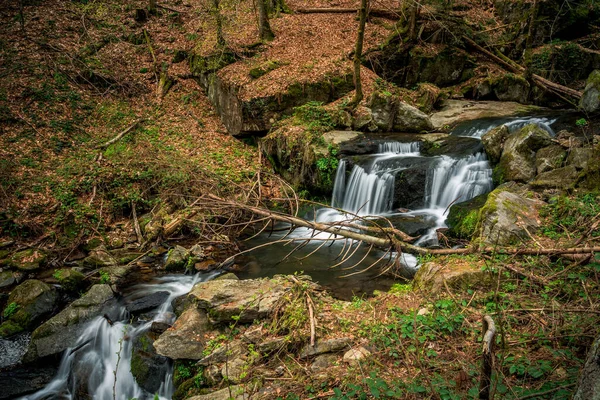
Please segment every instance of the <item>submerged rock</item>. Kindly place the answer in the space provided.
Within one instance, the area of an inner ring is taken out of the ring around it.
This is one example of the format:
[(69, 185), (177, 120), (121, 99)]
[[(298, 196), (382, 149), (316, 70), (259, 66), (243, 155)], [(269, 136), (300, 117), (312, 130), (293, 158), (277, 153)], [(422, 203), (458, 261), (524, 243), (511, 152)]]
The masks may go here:
[(36, 329), (33, 333), (29, 347), (24, 359), (27, 362), (43, 357), (60, 353), (77, 341), (89, 321), (96, 317), (101, 315), (112, 307), (113, 293), (111, 289), (108, 285), (95, 285), (83, 296), (69, 305), (69, 306)]
[(3, 313), (6, 320), (0, 327), (0, 337), (7, 337), (32, 328), (44, 317), (48, 316), (57, 306), (58, 294), (54, 288), (38, 280), (31, 280), (26, 281), (13, 289), (9, 296), (6, 307)]

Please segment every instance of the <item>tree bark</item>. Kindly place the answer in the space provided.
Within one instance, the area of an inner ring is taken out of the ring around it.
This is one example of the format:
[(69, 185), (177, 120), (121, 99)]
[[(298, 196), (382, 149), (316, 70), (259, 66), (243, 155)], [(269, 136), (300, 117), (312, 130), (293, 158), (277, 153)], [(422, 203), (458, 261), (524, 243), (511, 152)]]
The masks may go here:
[(267, 8), (264, 0), (257, 0), (257, 5), (259, 20), (259, 36), (261, 40), (265, 41), (269, 41), (273, 40), (275, 36), (270, 26)]
[(355, 96), (348, 106), (354, 108), (362, 101), (363, 97), (362, 85), (360, 73), (364, 37), (364, 33), (366, 22), (366, 17), (368, 4), (368, 0), (361, 0), (361, 6), (359, 12), (359, 25), (355, 50), (353, 63), (354, 63)]
[(212, 0), (213, 9), (212, 11), (214, 15), (215, 19), (216, 26), (217, 42), (218, 47), (222, 48), (226, 46), (226, 42), (224, 38), (222, 24), (222, 17), (220, 13), (220, 0)]

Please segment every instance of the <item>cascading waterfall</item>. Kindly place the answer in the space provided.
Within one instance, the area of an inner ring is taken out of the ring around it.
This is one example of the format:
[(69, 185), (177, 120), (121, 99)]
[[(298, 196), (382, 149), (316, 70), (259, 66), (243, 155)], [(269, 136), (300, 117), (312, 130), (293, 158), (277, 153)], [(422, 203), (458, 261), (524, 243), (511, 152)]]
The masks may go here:
[(516, 118), (492, 120), (471, 121), (456, 128), (455, 129), (452, 134), (458, 136), (463, 136), (481, 138), (486, 133), (497, 126), (504, 125), (512, 132), (516, 131), (530, 124), (535, 124), (548, 132), (551, 136), (555, 136), (554, 130), (549, 126), (558, 120), (556, 118), (540, 117), (519, 117), (521, 118)]
[[(137, 326), (127, 323), (128, 314), (123, 308), (120, 312), (119, 321), (111, 324), (102, 316), (91, 321), (73, 348), (66, 350), (56, 376), (44, 389), (22, 398), (24, 400), (39, 400), (51, 398), (71, 399), (79, 397), (78, 388), (84, 387), (94, 400), (106, 400), (153, 399), (157, 396), (162, 400), (170, 399), (174, 393), (171, 368), (165, 368), (163, 380), (157, 393), (146, 393), (137, 383), (130, 371), (131, 367), (132, 348), (135, 338), (148, 330), (154, 322), (164, 322), (172, 324), (175, 319), (171, 304), (174, 299), (188, 293), (200, 279), (199, 275), (193, 276), (180, 275), (161, 277), (158, 284), (140, 284), (132, 295), (142, 296), (161, 291), (169, 291), (168, 299), (155, 311), (154, 318)], [(202, 280), (209, 280), (217, 274), (204, 276)], [(88, 382), (81, 382), (82, 378)]]
[(420, 150), (420, 142), (410, 142), (406, 143), (396, 142), (386, 142), (378, 144), (378, 152), (381, 153), (404, 154), (408, 154), (413, 153), (418, 154)]

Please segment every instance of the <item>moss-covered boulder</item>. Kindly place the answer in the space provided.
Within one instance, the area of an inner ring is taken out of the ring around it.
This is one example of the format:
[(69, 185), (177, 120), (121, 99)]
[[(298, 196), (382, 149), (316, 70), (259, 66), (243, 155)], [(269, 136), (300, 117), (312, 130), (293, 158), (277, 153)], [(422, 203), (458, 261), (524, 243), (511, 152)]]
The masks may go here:
[(598, 111), (600, 108), (600, 70), (594, 70), (589, 76), (587, 82), (584, 92), (579, 104), (580, 108), (589, 113)]
[(470, 289), (483, 288), (493, 282), (489, 272), (482, 270), (481, 266), (475, 265), (467, 261), (461, 262), (455, 262), (449, 262), (444, 265), (433, 262), (427, 262), (420, 267), (415, 276), (413, 282), (413, 288), (428, 293), (438, 293), (446, 290), (446, 288), (464, 291)]
[(16, 279), (15, 274), (11, 271), (2, 271), (4, 272), (0, 272), (0, 289), (5, 288), (11, 286), (16, 283)]
[(452, 236), (463, 239), (471, 240), (474, 234), (475, 234), (479, 217), (479, 210), (485, 205), (488, 194), (484, 194), (476, 197), (468, 201), (454, 204), (450, 208), (446, 222), (449, 229), (448, 233)]
[(576, 168), (571, 165), (563, 167), (540, 173), (531, 181), (528, 183), (535, 188), (542, 188), (546, 189), (553, 188), (565, 190), (572, 188), (576, 185), (579, 174)]
[(52, 287), (38, 280), (31, 279), (26, 281), (15, 288), (10, 294), (3, 315), (6, 321), (0, 325), (0, 337), (7, 337), (12, 335), (33, 328), (43, 318), (53, 312), (57, 305), (58, 297), (56, 290)]
[(592, 157), (590, 159), (585, 169), (580, 173), (577, 184), (578, 186), (587, 190), (600, 190), (600, 145), (596, 145), (593, 149)]
[(101, 244), (90, 251), (90, 254), (83, 261), (84, 266), (91, 268), (100, 268), (105, 267), (109, 268), (117, 266), (118, 263), (114, 256), (107, 250), (104, 244)]
[(10, 265), (22, 271), (26, 271), (26, 272), (38, 270), (43, 266), (46, 261), (47, 255), (42, 250), (36, 249), (27, 249), (13, 254), (10, 260)]
[(582, 147), (578, 148), (574, 148), (570, 149), (569, 154), (566, 160), (566, 165), (572, 166), (578, 170), (582, 170), (587, 168), (589, 163), (593, 156), (594, 148), (586, 147)]
[(373, 93), (368, 102), (368, 108), (371, 110), (372, 120), (378, 129), (383, 132), (387, 132), (392, 130), (397, 104), (397, 98), (390, 93), (377, 91)]
[(132, 352), (130, 370), (136, 381), (143, 389), (150, 393), (157, 393), (163, 382), (164, 373), (169, 370), (169, 359), (156, 353), (156, 351), (153, 345), (154, 341), (158, 339), (159, 334), (150, 330), (135, 337), (132, 346)]
[(58, 314), (53, 317), (36, 329), (33, 333), (24, 361), (29, 362), (33, 361), (39, 358), (61, 353), (68, 347), (76, 343), (85, 328), (90, 320), (98, 316), (103, 314), (113, 307), (114, 293), (108, 285), (94, 285), (86, 294), (72, 303)]
[(537, 175), (561, 167), (566, 158), (567, 154), (565, 150), (562, 146), (554, 144), (543, 148), (537, 151), (535, 158), (535, 164)]
[(85, 286), (85, 281), (84, 283), (85, 276), (80, 272), (74, 269), (70, 268), (59, 269), (54, 271), (53, 276), (58, 282), (64, 290), (73, 292), (79, 290)]
[(545, 203), (539, 200), (525, 197), (527, 193), (525, 189), (515, 184), (503, 184), (489, 194), (485, 204), (481, 209), (479, 215), (477, 236), (483, 244), (504, 246), (509, 245), (528, 238), (530, 234), (534, 234), (540, 226), (539, 210)]
[(499, 164), (495, 167), (493, 177), (496, 183), (511, 181), (523, 182), (527, 182), (536, 176), (536, 172), (535, 157), (537, 150), (552, 144), (552, 139), (548, 132), (536, 125), (532, 124), (526, 126), (519, 131), (510, 135), (506, 140)]
[(186, 266), (190, 253), (187, 249), (181, 246), (177, 245), (168, 251), (166, 261), (165, 259), (164, 269), (168, 271), (173, 271), (184, 270)]
[(492, 81), (492, 89), (497, 99), (501, 101), (513, 101), (525, 104), (527, 103), (530, 95), (531, 89), (529, 82), (522, 77), (509, 73)]
[(487, 155), (489, 159), (492, 164), (497, 164), (500, 160), (504, 148), (504, 144), (510, 133), (508, 127), (504, 125), (500, 126), (492, 129), (486, 133), (481, 137), (481, 141)]

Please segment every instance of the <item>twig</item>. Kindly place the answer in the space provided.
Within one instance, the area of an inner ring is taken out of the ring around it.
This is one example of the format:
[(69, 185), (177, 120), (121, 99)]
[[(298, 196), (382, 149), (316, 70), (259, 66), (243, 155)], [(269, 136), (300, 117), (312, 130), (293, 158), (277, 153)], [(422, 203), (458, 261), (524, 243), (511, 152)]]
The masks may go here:
[(310, 322), (310, 346), (313, 347), (315, 346), (315, 334), (316, 336), (315, 330), (314, 311), (312, 306), (312, 302), (308, 293), (306, 293), (306, 299)]
[(118, 141), (137, 126), (137, 125), (143, 121), (143, 120), (144, 119), (140, 118), (116, 136), (110, 140), (103, 144), (96, 146), (97, 149), (103, 149), (117, 142)]

